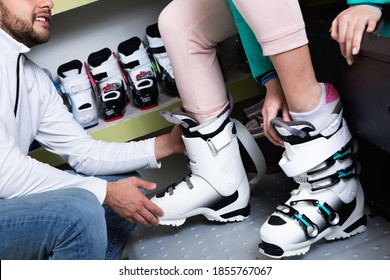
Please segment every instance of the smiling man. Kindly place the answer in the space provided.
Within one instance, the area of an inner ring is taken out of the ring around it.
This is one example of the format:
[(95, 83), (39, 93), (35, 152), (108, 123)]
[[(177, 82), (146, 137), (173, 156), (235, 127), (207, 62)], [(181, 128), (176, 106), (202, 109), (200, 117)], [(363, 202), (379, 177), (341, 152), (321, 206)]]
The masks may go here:
[[(31, 47), (47, 42), (50, 38), (51, 11), (54, 2), (47, 0), (0, 0), (0, 216), (0, 259), (119, 259), (135, 222), (150, 226), (159, 224), (158, 217), (163, 216), (163, 211), (145, 196), (142, 189), (153, 190), (157, 184), (142, 180), (132, 171), (142, 168), (160, 168), (159, 160), (175, 153), (182, 153), (184, 149), (179, 128), (175, 126), (171, 133), (148, 139), (123, 143), (111, 143), (94, 140), (73, 117), (64, 104), (47, 74), (26, 56)], [(35, 138), (45, 149), (62, 157), (77, 173), (60, 170), (32, 158), (28, 156), (29, 148)], [(122, 174), (115, 177), (111, 174)]]

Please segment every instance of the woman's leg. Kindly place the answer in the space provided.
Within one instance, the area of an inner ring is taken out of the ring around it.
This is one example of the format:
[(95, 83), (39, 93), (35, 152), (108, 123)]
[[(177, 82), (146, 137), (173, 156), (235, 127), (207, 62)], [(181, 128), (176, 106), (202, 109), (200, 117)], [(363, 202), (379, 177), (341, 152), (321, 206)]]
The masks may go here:
[(172, 65), (179, 92), (183, 102), (184, 110), (174, 110), (170, 113), (164, 113), (167, 119), (180, 125), (191, 171), (190, 175), (181, 182), (168, 187), (166, 191), (155, 196), (152, 201), (162, 208), (165, 214), (160, 220), (160, 224), (177, 226), (183, 224), (186, 218), (196, 215), (203, 215), (210, 220), (224, 222), (241, 221), (247, 218), (250, 212), (249, 200), (250, 190), (248, 181), (241, 158), (238, 144), (237, 129), (234, 123), (230, 118), (230, 107), (224, 79), (217, 59), (215, 47), (217, 43), (235, 34), (236, 30), (230, 9), (226, 0), (173, 0), (159, 16), (159, 26), (161, 35)]
[(165, 47), (169, 55), (174, 72), (180, 96), (182, 100), (184, 109), (194, 117), (198, 122), (202, 123), (219, 115), (228, 105), (228, 100), (225, 83), (219, 63), (216, 54), (216, 44), (237, 33), (229, 7), (226, 0), (216, 0), (212, 1), (206, 0), (174, 0), (161, 13), (159, 19), (159, 29), (164, 42)]
[(270, 2), (266, 0), (233, 0), (239, 10), (254, 32), (265, 54), (269, 56), (279, 76), (290, 111), (297, 112), (307, 112), (313, 110), (319, 103), (322, 92), (314, 72), (307, 43), (308, 43), (303, 19), (298, 0), (278, 0)]
[(259, 247), (261, 252), (272, 257), (278, 258), (306, 253), (313, 243), (323, 238), (330, 240), (349, 237), (365, 230), (366, 224), (364, 213), (364, 194), (358, 178), (354, 157), (356, 149), (347, 125), (342, 116), (342, 106), (337, 90), (329, 84), (320, 84), (316, 79), (307, 44), (303, 21), (298, 1), (288, 0), (267, 1), (263, 0), (233, 0), (240, 12), (254, 31), (265, 53), (269, 55), (278, 73), (293, 122), (288, 122), (276, 117), (271, 123), (284, 140), (286, 150), (279, 164), (287, 175), (294, 178), (299, 185), (298, 189), (291, 192), (291, 197), (286, 203), (280, 204), (260, 230), (261, 242)]

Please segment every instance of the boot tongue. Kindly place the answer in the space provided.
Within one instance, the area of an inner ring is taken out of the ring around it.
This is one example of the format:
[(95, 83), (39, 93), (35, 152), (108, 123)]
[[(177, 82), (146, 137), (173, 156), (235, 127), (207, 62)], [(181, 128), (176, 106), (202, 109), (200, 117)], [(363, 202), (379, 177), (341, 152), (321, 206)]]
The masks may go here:
[(187, 114), (180, 108), (175, 108), (171, 111), (173, 112), (164, 111), (160, 111), (160, 115), (164, 117), (168, 122), (179, 125), (187, 129), (189, 128), (198, 126), (199, 124), (196, 120)]
[(342, 126), (342, 107), (340, 102), (340, 105), (335, 108), (331, 115), (327, 118), (326, 122), (317, 127), (314, 126), (311, 122), (307, 121), (283, 121), (283, 119), (279, 117), (271, 120), (271, 126), (283, 137), (285, 141), (291, 144), (298, 144), (310, 141), (317, 138), (322, 137), (328, 138), (338, 131)]
[(284, 138), (286, 142), (293, 144), (304, 142), (312, 138), (309, 132), (313, 132), (317, 129), (309, 122), (305, 121), (284, 121), (279, 117), (271, 120), (271, 126)]

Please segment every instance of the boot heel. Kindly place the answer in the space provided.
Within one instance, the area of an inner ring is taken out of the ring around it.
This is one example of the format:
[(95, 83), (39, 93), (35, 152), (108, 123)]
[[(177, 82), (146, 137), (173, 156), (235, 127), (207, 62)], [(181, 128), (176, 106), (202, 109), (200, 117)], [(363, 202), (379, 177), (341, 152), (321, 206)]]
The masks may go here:
[(249, 203), (246, 207), (240, 209), (220, 215), (221, 218), (225, 220), (232, 221), (242, 221), (248, 218), (250, 214), (250, 211), (251, 207)]
[(367, 222), (367, 217), (368, 216), (364, 215), (363, 216), (347, 227), (325, 237), (326, 240), (344, 239), (363, 232), (366, 230)]

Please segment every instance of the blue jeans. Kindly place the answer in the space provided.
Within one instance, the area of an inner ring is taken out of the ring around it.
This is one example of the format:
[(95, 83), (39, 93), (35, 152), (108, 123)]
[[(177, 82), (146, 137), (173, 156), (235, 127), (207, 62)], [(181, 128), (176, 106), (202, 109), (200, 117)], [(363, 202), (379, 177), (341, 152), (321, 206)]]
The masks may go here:
[[(57, 190), (10, 199), (0, 199), (0, 260), (35, 259), (82, 260), (120, 259), (125, 245), (135, 225), (122, 219), (107, 207), (103, 207), (92, 192), (82, 189), (73, 188)], [(116, 176), (98, 176), (109, 181), (115, 181), (121, 178), (139, 175), (136, 173)]]

